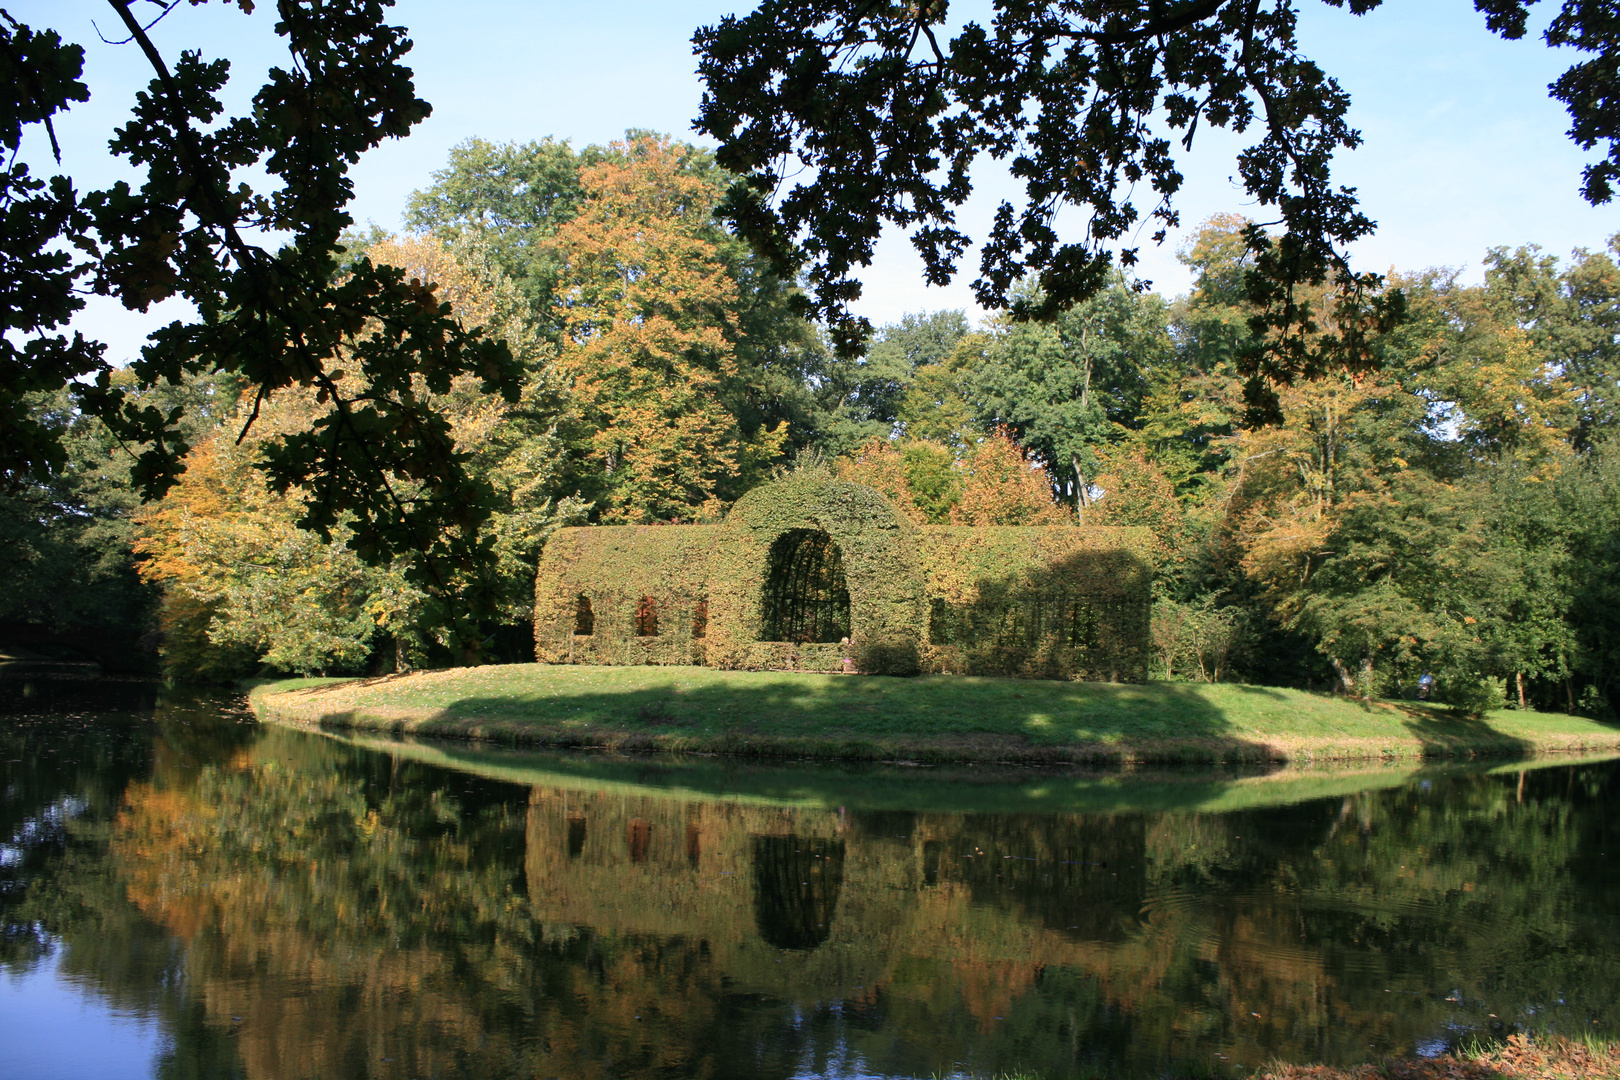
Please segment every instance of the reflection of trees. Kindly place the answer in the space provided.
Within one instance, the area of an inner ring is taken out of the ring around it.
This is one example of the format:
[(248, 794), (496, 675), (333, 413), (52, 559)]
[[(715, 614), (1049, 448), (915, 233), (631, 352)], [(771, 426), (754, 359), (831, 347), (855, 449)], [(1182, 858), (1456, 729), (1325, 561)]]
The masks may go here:
[(46, 688), (45, 712), (5, 716), (0, 725), (0, 842), (11, 843), (26, 834), (20, 858), (0, 866), (0, 969), (35, 963), (47, 948), (66, 946), (61, 968), (68, 981), (93, 990), (113, 1008), (157, 1018), (178, 1043), (160, 1062), (160, 1077), (238, 1077), (232, 1041), (202, 1022), (201, 1011), (185, 999), (183, 957), (175, 949), (172, 935), (143, 916), (126, 898), (122, 882), (104, 854), (124, 789), (136, 778), (159, 772), (175, 777), (241, 742), (248, 731), (228, 717), (221, 724), (218, 703), (175, 692), (157, 698), (155, 713), (148, 686), (112, 683)]
[(1601, 808), (1616, 795), (1614, 769), (1550, 770), (1518, 777), (1469, 777), (1288, 807), (1227, 814), (996, 815), (796, 809), (602, 790), (522, 789), (359, 751), (304, 734), (262, 728), (252, 745), (178, 723), (150, 758), (141, 748), (105, 749), (105, 789), (45, 784), (35, 795), (75, 789), (94, 805), (25, 903), (56, 932), (69, 935), (86, 976), (135, 996), (168, 985), (176, 1065), (256, 1077), (463, 1075), (677, 1076), (784, 1075), (854, 1053), (868, 1070), (923, 1075), (964, 1066), (976, 1072), (1155, 1074), (1215, 1065), (1215, 1052), (1252, 1065), (1272, 1056), (1348, 1060), (1411, 1047), (1414, 1040), (1538, 1008), (1555, 1023), (1607, 1017), (1620, 975), (1620, 935), (1610, 915), (1620, 838)]
[[(216, 1027), (232, 1026), (249, 1077), (473, 1075), (713, 1075), (721, 1063), (794, 1044), (783, 1007), (730, 995), (695, 943), (537, 923), (524, 896), (523, 857), (527, 791), (415, 767), (390, 768), (388, 759), (355, 753), (323, 740), (270, 729), (250, 754), (203, 772), (185, 789), (134, 784), (110, 846), (136, 904), (187, 943), (186, 973)], [(760, 1076), (790, 1069), (791, 1054), (778, 1065), (760, 1061)], [(566, 859), (567, 835), (556, 837)]]
[[(1573, 814), (1593, 828), (1602, 817), (1538, 797), (1534, 773), (1521, 802), (1514, 779), (1478, 777), (1284, 808), (1223, 815), (849, 815), (846, 824), (823, 812), (783, 812), (573, 793), (537, 796), (530, 818), (531, 902), (574, 921), (707, 940), (737, 985), (840, 1002), (825, 1023), (896, 1069), (923, 1071), (955, 1059), (995, 1068), (1036, 1067), (1060, 1076), (1082, 1060), (1146, 1073), (1223, 1054), (1254, 1064), (1273, 1056), (1350, 1060), (1454, 1032), (1557, 1001), (1552, 984), (1570, 988), (1561, 1016), (1589, 1020), (1620, 972), (1607, 930), (1590, 917), (1585, 939), (1563, 939), (1545, 916), (1578, 896), (1591, 914), (1602, 911), (1602, 879), (1572, 875), (1581, 850), (1608, 842), (1568, 826)], [(623, 891), (625, 854), (604, 849), (593, 866), (536, 860), (536, 846), (551, 850), (561, 811), (545, 809), (550, 799), (612, 836), (626, 814), (650, 821), (653, 836), (703, 828), (705, 852), (722, 852), (734, 837), (777, 829), (837, 831), (847, 839), (837, 917), (825, 941), (794, 968), (747, 946), (753, 936), (722, 931), (745, 921), (748, 899), (720, 856), (704, 870), (675, 857), (653, 862), (655, 905)], [(1531, 980), (1490, 982), (1475, 957), (1540, 964), (1537, 938), (1575, 945), (1569, 960), (1542, 966)], [(882, 1036), (863, 1036), (855, 1017), (882, 1017)], [(1539, 980), (1548, 992), (1515, 993)], [(1495, 909), (1508, 891), (1519, 900)], [(916, 1057), (893, 1056), (908, 1043)], [(1443, 1000), (1460, 987), (1463, 1003)]]

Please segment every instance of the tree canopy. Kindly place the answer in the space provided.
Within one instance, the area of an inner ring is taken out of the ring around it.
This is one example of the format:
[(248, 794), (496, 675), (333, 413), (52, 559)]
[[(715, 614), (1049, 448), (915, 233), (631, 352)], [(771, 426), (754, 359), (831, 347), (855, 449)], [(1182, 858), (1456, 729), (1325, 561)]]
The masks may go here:
[[(1332, 179), (1333, 154), (1362, 142), (1348, 121), (1349, 94), (1299, 48), (1297, 0), (1188, 0), (1174, 4), (1063, 0), (997, 0), (988, 21), (967, 20), (950, 36), (948, 1), (764, 0), (751, 12), (700, 29), (693, 40), (706, 87), (697, 129), (719, 140), (718, 162), (740, 175), (721, 213), (782, 267), (804, 265), (816, 315), (827, 321), (839, 346), (857, 352), (870, 327), (849, 308), (885, 224), (908, 230), (932, 285), (947, 283), (973, 244), (955, 216), (973, 190), (971, 171), (982, 157), (1005, 163), (1025, 191), (1020, 206), (1003, 200), (980, 247), (974, 293), (984, 307), (1045, 319), (1104, 289), (1116, 263), (1129, 270), (1139, 255), (1128, 239), (1148, 220), (1158, 242), (1179, 222), (1175, 199), (1183, 181), (1176, 150), (1190, 151), (1201, 125), (1259, 135), (1236, 161), (1245, 191), (1276, 219), (1251, 224), (1243, 239), (1256, 257), (1245, 276), (1259, 335), (1242, 359), (1250, 403), (1274, 419), (1277, 403), (1267, 384), (1373, 363), (1364, 339), (1400, 315), (1399, 297), (1379, 293), (1377, 276), (1354, 272), (1343, 252), (1374, 227), (1351, 190)], [(1575, 143), (1608, 151), (1586, 168), (1582, 194), (1593, 204), (1609, 201), (1620, 170), (1620, 41), (1607, 7), (1587, 0), (1567, 0), (1543, 36), (1548, 44), (1586, 53), (1551, 89), (1568, 108)], [(1530, 0), (1478, 0), (1490, 30), (1511, 40), (1526, 34)], [(1073, 237), (1061, 236), (1057, 216), (1069, 205), (1081, 209), (1084, 224)], [(1380, 0), (1324, 0), (1365, 16)], [(1334, 295), (1305, 298), (1299, 289), (1333, 283)], [(1040, 290), (1016, 291), (1032, 275)]]
[[(284, 387), (306, 387), (330, 406), (309, 427), (263, 443), (260, 464), (279, 491), (302, 490), (301, 523), (325, 537), (346, 517), (354, 551), (374, 562), (413, 552), (412, 576), (454, 604), (464, 647), (478, 642), (477, 619), (492, 614), (495, 599), (481, 586), (479, 527), (492, 509), (489, 488), (470, 477), (445, 420), (426, 400), (463, 374), (478, 377), (485, 391), (516, 399), (520, 373), (506, 345), (455, 319), (428, 284), (363, 257), (342, 264), (352, 163), (386, 138), (402, 136), (430, 113), (402, 60), (412, 45), (402, 29), (384, 21), (391, 0), (277, 0), (277, 31), (287, 42), (289, 64), (271, 70), (247, 115), (226, 117), (219, 97), (231, 65), (188, 50), (171, 61), (156, 49), (130, 0), (108, 0), (128, 35), (148, 60), (154, 76), (109, 145), (145, 174), (144, 183), (79, 194), (66, 176), (38, 179), (16, 162), (0, 178), (0, 206), (6, 218), (0, 264), (17, 291), (0, 332), (0, 482), (14, 489), (62, 470), (66, 451), (54, 431), (27, 418), (27, 394), (68, 389), (76, 409), (99, 418), (126, 445), (142, 448), (130, 478), (147, 498), (174, 485), (189, 445), (181, 411), (158, 409), (147, 391), (209, 373), (240, 376), (258, 406)], [(0, 108), (0, 143), (14, 153), (27, 126), (40, 124), (55, 143), (50, 117), (90, 94), (82, 81), (83, 49), (0, 16), (0, 68), (14, 92)], [(137, 311), (177, 295), (197, 308), (196, 322), (177, 321), (153, 333), (126, 379), (115, 379), (101, 344), (60, 330), (82, 303), (80, 283)], [(269, 180), (261, 192), (242, 181), (243, 171), (258, 168)], [(265, 235), (282, 238), (274, 251), (255, 240)], [(243, 417), (243, 434), (257, 421), (256, 406)]]

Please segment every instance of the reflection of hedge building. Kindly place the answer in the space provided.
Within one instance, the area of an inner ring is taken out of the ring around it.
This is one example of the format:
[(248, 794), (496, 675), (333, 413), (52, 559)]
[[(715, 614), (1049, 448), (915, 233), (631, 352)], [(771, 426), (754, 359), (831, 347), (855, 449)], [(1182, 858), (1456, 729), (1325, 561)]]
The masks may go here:
[[(1146, 893), (1145, 818), (1134, 816), (1033, 815), (995, 819), (949, 814), (868, 812), (669, 798), (653, 795), (538, 787), (531, 790), (525, 842), (525, 894), (532, 916), (544, 926), (580, 926), (646, 940), (701, 942), (734, 991), (783, 998), (840, 999), (927, 969), (923, 982), (960, 988), (967, 1002), (989, 994), (1004, 1007), (971, 1011), (986, 1021), (997, 1014), (1046, 966), (1069, 965), (1128, 983), (1134, 973), (1164, 964), (1141, 915)], [(952, 964), (956, 979), (941, 979), (940, 960)]]
[(538, 571), (535, 619), (537, 655), (541, 661), (610, 664), (704, 664), (723, 668), (841, 670), (847, 657), (861, 671), (903, 674), (917, 671), (1140, 680), (1146, 673), (1151, 581), (1141, 530), (1112, 528), (917, 526), (875, 489), (810, 473), (758, 488), (738, 502), (723, 525), (586, 527), (560, 530), (549, 540)]

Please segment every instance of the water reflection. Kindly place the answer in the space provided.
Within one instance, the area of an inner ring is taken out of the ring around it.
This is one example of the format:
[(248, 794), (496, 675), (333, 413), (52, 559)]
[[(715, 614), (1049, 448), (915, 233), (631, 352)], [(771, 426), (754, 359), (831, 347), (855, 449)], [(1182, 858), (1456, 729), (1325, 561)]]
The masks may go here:
[[(785, 1077), (807, 1073), (923, 1076), (1021, 1071), (1046, 1076), (1224, 1073), (1278, 1058), (1351, 1062), (1525, 1026), (1620, 1036), (1620, 930), (1613, 912), (1615, 765), (1425, 776), (1397, 786), (1228, 812), (1196, 809), (1050, 813), (895, 807), (869, 776), (870, 801), (815, 799), (819, 773), (779, 771), (796, 802), (721, 797), (659, 782), (594, 784), (510, 770), (497, 780), (286, 729), (258, 728), (176, 699), (151, 714), (62, 712), (0, 719), (0, 844), (1, 968), (37, 972), (55, 941), (73, 977), (113, 1006), (162, 1024), (161, 1074), (254, 1077)], [(30, 1075), (0, 1046), (0, 1074)]]
[(763, 941), (782, 950), (811, 950), (828, 940), (843, 882), (844, 844), (842, 840), (809, 837), (752, 835), (753, 907), (755, 925)]

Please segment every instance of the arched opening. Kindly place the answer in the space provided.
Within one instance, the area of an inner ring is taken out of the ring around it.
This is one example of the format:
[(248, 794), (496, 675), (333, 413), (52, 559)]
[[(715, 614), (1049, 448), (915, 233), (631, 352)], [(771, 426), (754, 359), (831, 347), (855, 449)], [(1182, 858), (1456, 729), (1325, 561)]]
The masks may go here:
[(706, 598), (697, 602), (693, 611), (692, 638), (697, 639), (702, 639), (706, 638), (708, 619), (708, 602)]
[(634, 623), (636, 637), (642, 637), (657, 636), (659, 632), (658, 613), (656, 601), (649, 596), (642, 596), (638, 602), (635, 610)]
[(780, 535), (770, 548), (762, 597), (760, 640), (802, 643), (836, 643), (850, 634), (850, 597), (840, 548), (824, 530), (794, 529)]
[(811, 950), (828, 940), (842, 883), (844, 856), (844, 841), (790, 836), (754, 836), (753, 841), (754, 912), (757, 928), (763, 940), (780, 949)]
[(579, 594), (576, 601), (575, 623), (573, 632), (575, 636), (591, 636), (594, 632), (594, 614), (591, 601), (585, 594)]

